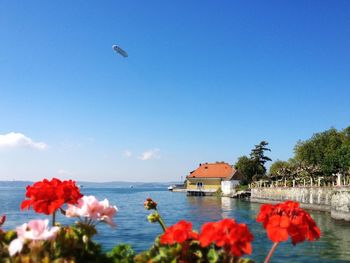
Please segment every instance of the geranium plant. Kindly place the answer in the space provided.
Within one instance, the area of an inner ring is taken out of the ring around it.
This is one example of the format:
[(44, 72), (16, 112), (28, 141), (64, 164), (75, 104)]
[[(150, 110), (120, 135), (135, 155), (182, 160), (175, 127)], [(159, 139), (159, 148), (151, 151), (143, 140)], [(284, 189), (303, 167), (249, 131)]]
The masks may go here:
[(280, 242), (286, 242), (290, 236), (293, 246), (306, 240), (312, 241), (320, 238), (321, 233), (315, 222), (305, 210), (301, 209), (298, 202), (287, 201), (285, 202), (274, 205), (268, 204), (261, 205), (260, 212), (257, 218), (257, 222), (261, 222), (267, 231), (268, 238), (274, 243), (265, 261), (265, 262), (269, 262), (276, 248)]
[[(253, 251), (252, 242), (254, 238), (247, 225), (228, 218), (223, 219), (217, 222), (206, 222), (199, 231), (194, 230), (191, 221), (181, 220), (168, 228), (158, 210), (158, 204), (149, 197), (144, 203), (145, 209), (153, 211), (147, 218), (152, 223), (159, 223), (164, 233), (156, 238), (154, 243), (149, 250), (137, 254), (129, 245), (119, 244), (110, 251), (104, 251), (99, 244), (93, 241), (93, 236), (97, 234), (97, 225), (103, 222), (115, 228), (114, 218), (118, 210), (116, 206), (110, 204), (107, 199), (100, 201), (95, 196), (83, 196), (80, 192), (74, 181), (62, 181), (53, 177), (52, 181), (45, 179), (27, 187), (26, 195), (27, 199), (22, 202), (21, 209), (32, 207), (35, 212), (53, 216), (52, 221), (53, 226), (49, 228), (49, 219), (43, 219), (32, 220), (19, 226), (15, 230), (3, 231), (1, 227), (6, 219), (5, 215), (0, 217), (0, 255), (1, 262), (9, 263), (32, 262), (97, 262), (105, 263), (120, 262), (148, 262), (225, 262), (229, 263), (246, 262), (254, 262), (244, 256), (251, 255)], [(290, 239), (293, 245), (306, 241), (311, 241), (319, 239), (321, 234), (319, 229), (314, 221), (306, 211), (300, 208), (298, 202), (289, 201), (274, 205), (262, 205), (256, 220), (266, 229), (268, 238), (273, 242), (272, 248), (266, 257), (265, 262), (269, 262), (279, 243)], [(72, 225), (65, 226), (55, 222), (55, 214), (59, 209), (67, 218), (75, 218), (79, 220)], [(67, 208), (63, 207), (67, 203)]]
[(147, 210), (156, 210), (148, 218), (151, 223), (159, 222), (165, 232), (157, 238), (154, 244), (149, 251), (143, 252), (135, 257), (135, 262), (253, 262), (248, 259), (242, 259), (241, 256), (252, 253), (252, 248), (251, 243), (254, 238), (252, 234), (249, 230), (246, 224), (238, 224), (234, 219), (226, 219), (216, 222), (209, 222), (204, 224), (199, 232), (192, 229), (192, 223), (187, 221), (183, 220), (169, 227), (163, 227), (164, 222), (157, 209), (157, 203), (148, 197), (144, 205)]
[[(149, 251), (139, 254), (136, 258), (138, 262), (148, 262), (148, 260), (155, 262), (171, 261), (182, 262), (251, 262), (251, 259), (243, 259), (242, 256), (251, 254), (253, 250), (251, 243), (254, 238), (246, 224), (240, 224), (232, 219), (226, 219), (216, 222), (208, 222), (203, 225), (200, 234), (192, 229), (192, 223), (182, 220), (172, 226), (166, 228), (164, 222), (157, 209), (157, 203), (148, 197), (144, 205), (146, 209), (151, 210), (153, 209), (157, 211), (149, 215), (148, 220), (153, 223), (158, 221), (164, 229), (164, 233), (155, 242), (155, 244)], [(272, 247), (265, 259), (265, 263), (270, 262), (272, 256), (280, 242), (285, 242), (290, 238), (293, 245), (306, 241), (313, 241), (320, 238), (321, 233), (315, 222), (307, 212), (299, 207), (299, 202), (287, 201), (274, 205), (266, 204), (262, 206), (257, 218), (257, 222), (261, 222), (266, 230), (268, 238), (273, 242)]]

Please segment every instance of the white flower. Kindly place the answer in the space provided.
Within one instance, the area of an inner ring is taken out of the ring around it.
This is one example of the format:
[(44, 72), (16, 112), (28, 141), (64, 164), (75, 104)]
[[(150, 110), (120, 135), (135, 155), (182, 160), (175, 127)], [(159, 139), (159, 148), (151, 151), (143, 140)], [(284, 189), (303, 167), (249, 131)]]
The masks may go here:
[(10, 256), (12, 256), (16, 254), (18, 251), (18, 253), (21, 252), (21, 251), (23, 247), (23, 241), (18, 238), (16, 239), (14, 239), (10, 244), (8, 248)]

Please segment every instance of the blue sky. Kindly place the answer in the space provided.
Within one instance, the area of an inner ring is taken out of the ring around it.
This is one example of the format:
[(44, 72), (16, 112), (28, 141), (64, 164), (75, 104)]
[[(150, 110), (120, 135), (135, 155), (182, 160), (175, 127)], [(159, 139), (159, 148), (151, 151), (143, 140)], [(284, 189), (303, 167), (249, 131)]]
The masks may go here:
[[(293, 155), (293, 147), (299, 139), (308, 139), (313, 133), (333, 127), (340, 129), (349, 126), (350, 106), (350, 1), (102, 1), (69, 1), (47, 2), (0, 1), (0, 147), (0, 180), (35, 180), (54, 176), (93, 181), (167, 181), (178, 180), (203, 162), (224, 161), (234, 164), (239, 156), (249, 154), (254, 145), (265, 139), (270, 143), (272, 159), (287, 159)], [(124, 58), (114, 53), (110, 47), (117, 43), (129, 53), (129, 58)]]

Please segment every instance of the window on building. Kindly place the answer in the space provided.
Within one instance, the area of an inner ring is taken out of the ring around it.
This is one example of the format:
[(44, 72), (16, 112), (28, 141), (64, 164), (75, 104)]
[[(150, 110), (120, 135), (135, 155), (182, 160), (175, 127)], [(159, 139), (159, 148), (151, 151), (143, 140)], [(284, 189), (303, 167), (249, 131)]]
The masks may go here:
[(197, 182), (197, 187), (199, 188), (203, 187), (203, 183), (201, 182)]

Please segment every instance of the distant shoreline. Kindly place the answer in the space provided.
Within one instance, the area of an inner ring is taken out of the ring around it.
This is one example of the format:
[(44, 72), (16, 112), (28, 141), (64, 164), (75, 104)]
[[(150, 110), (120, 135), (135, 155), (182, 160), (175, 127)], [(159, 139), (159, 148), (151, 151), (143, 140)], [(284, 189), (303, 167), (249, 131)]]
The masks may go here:
[[(81, 181), (77, 181), (77, 184), (83, 187), (90, 187), (97, 188), (95, 187), (104, 188), (134, 188), (132, 187), (139, 188), (162, 188), (167, 189), (168, 186), (174, 184), (173, 182), (127, 182), (123, 181), (103, 182), (95, 182)], [(0, 187), (21, 187), (25, 188), (27, 185), (31, 185), (35, 182), (31, 181), (24, 181), (16, 180), (12, 181), (8, 180), (2, 180), (4, 181), (0, 181)]]

